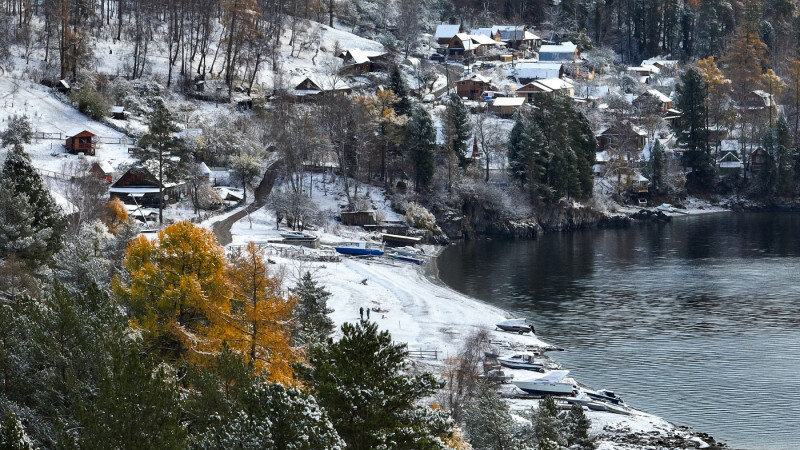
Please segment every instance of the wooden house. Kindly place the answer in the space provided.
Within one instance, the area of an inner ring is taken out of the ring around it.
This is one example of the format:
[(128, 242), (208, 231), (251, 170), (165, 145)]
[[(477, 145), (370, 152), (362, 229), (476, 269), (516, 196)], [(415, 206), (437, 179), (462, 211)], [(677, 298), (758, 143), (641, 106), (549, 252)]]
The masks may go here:
[(343, 51), (337, 56), (343, 60), (343, 66), (341, 70), (342, 73), (356, 75), (385, 69), (388, 65), (387, 53), (362, 50), (358, 49), (351, 49)]
[(523, 86), (516, 90), (517, 96), (522, 96), (526, 98), (528, 102), (532, 102), (537, 95), (548, 94), (559, 94), (566, 95), (570, 97), (574, 97), (574, 85), (568, 81), (558, 78), (550, 78), (548, 79), (541, 79), (535, 80)]
[(377, 212), (373, 210), (371, 211), (366, 211), (344, 212), (341, 213), (341, 220), (344, 225), (353, 226), (362, 226), (377, 225)]
[(571, 42), (567, 41), (557, 45), (542, 45), (539, 50), (539, 62), (570, 62), (578, 60), (580, 57), (580, 52), (577, 46)]
[(124, 107), (120, 106), (115, 106), (111, 108), (111, 114), (113, 119), (120, 120), (126, 120), (129, 118), (130, 114), (129, 112), (124, 110)]
[[(135, 204), (146, 207), (158, 207), (161, 202), (159, 192), (162, 185), (156, 177), (149, 171), (145, 168), (132, 168), (127, 171), (115, 182), (111, 186), (109, 191), (111, 199), (118, 198), (125, 203), (130, 204)], [(177, 202), (185, 192), (185, 184), (181, 183), (163, 183), (164, 200), (164, 204)]]
[(96, 177), (104, 180), (111, 184), (114, 171), (113, 167), (106, 161), (94, 161), (89, 169), (89, 174)]
[(501, 117), (510, 117), (525, 103), (526, 99), (525, 97), (498, 97), (493, 100), (490, 106), (490, 111)]
[(455, 35), (461, 32), (461, 25), (445, 24), (441, 24), (437, 26), (435, 33), (435, 38), (437, 43), (442, 46), (447, 46), (448, 44)]
[(449, 40), (447, 48), (448, 55), (470, 57), (484, 55), (490, 49), (503, 44), (483, 35), (471, 35), (464, 33), (458, 33)]
[(655, 89), (648, 89), (647, 91), (637, 97), (633, 102), (634, 106), (644, 105), (648, 102), (654, 102), (662, 114), (666, 114), (673, 106), (672, 100), (670, 97)]
[(471, 74), (471, 75), (455, 83), (457, 94), (459, 97), (477, 101), (483, 98), (482, 93), (495, 90), (497, 88), (493, 86), (490, 79), (479, 74)]
[(564, 74), (564, 67), (562, 63), (558, 62), (553, 63), (527, 62), (525, 63), (517, 63), (509, 73), (518, 83), (525, 84), (537, 79), (561, 78)]
[(96, 135), (87, 130), (83, 130), (76, 132), (70, 133), (66, 139), (65, 146), (68, 152), (73, 154), (77, 154), (81, 153), (88, 156), (94, 156), (96, 148)]
[(627, 121), (623, 121), (615, 124), (597, 133), (598, 151), (613, 149), (624, 152), (632, 153), (641, 151), (645, 147), (647, 133), (634, 125)]
[(349, 93), (353, 90), (341, 80), (335, 82), (332, 78), (325, 82), (308, 76), (301, 78), (300, 82), (295, 84), (292, 93), (297, 100), (313, 100), (318, 96), (327, 93)]
[(516, 49), (525, 48), (529, 50), (533, 50), (538, 49), (541, 45), (542, 41), (540, 37), (528, 31), (526, 26), (506, 25), (492, 27), (493, 33), (491, 37), (496, 40), (504, 43), (510, 48)]
[(774, 110), (776, 106), (772, 95), (762, 90), (754, 90), (745, 95), (743, 103), (743, 107), (750, 110), (765, 110), (770, 108)]

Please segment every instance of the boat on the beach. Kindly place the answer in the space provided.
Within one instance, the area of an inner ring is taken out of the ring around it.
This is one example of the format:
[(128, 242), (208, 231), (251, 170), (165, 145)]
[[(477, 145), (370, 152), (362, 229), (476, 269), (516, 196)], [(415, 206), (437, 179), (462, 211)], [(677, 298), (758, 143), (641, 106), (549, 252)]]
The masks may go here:
[(518, 318), (516, 319), (510, 319), (502, 321), (496, 324), (497, 328), (498, 328), (504, 331), (522, 333), (531, 332), (535, 333), (534, 326), (528, 322), (526, 318)]
[(599, 401), (592, 398), (587, 391), (585, 391), (576, 396), (562, 399), (570, 403), (575, 403), (584, 406), (593, 411), (609, 412), (619, 414), (628, 415), (632, 414), (631, 409), (624, 405), (610, 403), (603, 401)]
[(618, 405), (624, 404), (624, 402), (621, 397), (620, 397), (613, 392), (605, 389), (594, 391), (586, 391), (586, 394), (591, 398), (595, 400), (612, 403)]
[(419, 255), (412, 252), (400, 250), (394, 250), (386, 253), (386, 255), (393, 259), (405, 262), (409, 262), (420, 265), (425, 263), (425, 259), (424, 259)]
[(523, 353), (518, 353), (507, 356), (497, 358), (498, 363), (502, 366), (513, 369), (517, 369), (539, 371), (544, 371), (544, 365), (542, 361), (535, 359), (536, 354), (525, 352)]
[(284, 232), (279, 235), (285, 239), (311, 239), (316, 237), (302, 232)]
[(573, 380), (565, 377), (569, 374), (569, 370), (556, 370), (547, 373), (541, 377), (522, 380), (511, 380), (516, 387), (529, 394), (542, 396), (551, 395), (573, 395), (578, 389)]
[(483, 377), (487, 382), (499, 384), (508, 383), (513, 379), (513, 375), (507, 374), (503, 371), (499, 369), (494, 369), (487, 371)]
[(341, 254), (353, 256), (379, 256), (384, 255), (383, 245), (366, 242), (352, 242), (350, 243), (344, 243), (334, 247), (337, 252)]

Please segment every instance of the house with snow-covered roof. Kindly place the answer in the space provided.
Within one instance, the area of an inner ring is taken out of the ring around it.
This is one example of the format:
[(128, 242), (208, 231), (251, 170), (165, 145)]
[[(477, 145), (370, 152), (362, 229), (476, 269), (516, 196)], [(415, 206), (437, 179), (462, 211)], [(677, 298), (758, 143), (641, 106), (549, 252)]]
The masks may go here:
[(473, 73), (455, 83), (456, 91), (459, 97), (477, 101), (482, 99), (484, 92), (498, 90), (492, 83), (492, 80), (489, 78), (476, 73)]
[(667, 95), (655, 89), (649, 89), (637, 97), (632, 102), (634, 106), (644, 105), (647, 102), (654, 102), (662, 113), (667, 113), (672, 107), (672, 99)]
[(509, 70), (509, 75), (519, 83), (528, 83), (534, 80), (539, 79), (560, 78), (564, 73), (564, 69), (563, 64), (556, 62), (547, 63), (537, 62), (516, 63), (513, 68)]
[(372, 51), (357, 49), (349, 49), (341, 52), (337, 56), (343, 60), (343, 66), (340, 72), (351, 74), (358, 74), (371, 72), (385, 68), (387, 61), (387, 52)]
[(158, 207), (161, 202), (159, 193), (161, 188), (163, 188), (164, 196), (164, 204), (177, 202), (185, 192), (185, 183), (172, 183), (166, 182), (162, 184), (149, 170), (143, 167), (136, 167), (130, 169), (126, 172), (115, 182), (111, 186), (109, 190), (110, 195), (110, 199), (119, 198), (123, 203), (149, 207)]
[(449, 24), (441, 24), (437, 26), (434, 37), (439, 45), (447, 45), (453, 37), (457, 34), (461, 32), (461, 26), (456, 24), (457, 25)]
[(517, 96), (522, 96), (526, 98), (528, 102), (532, 102), (535, 96), (545, 94), (559, 94), (566, 95), (571, 97), (574, 96), (574, 86), (570, 81), (559, 78), (550, 78), (546, 79), (539, 79), (532, 81), (516, 90)]
[(448, 42), (447, 53), (451, 55), (462, 55), (466, 57), (477, 56), (483, 55), (490, 49), (503, 45), (502, 43), (494, 40), (483, 35), (472, 35), (464, 33), (458, 33)]
[(578, 60), (580, 56), (579, 50), (576, 44), (567, 41), (556, 45), (542, 45), (538, 52), (540, 62), (570, 62)]
[(527, 26), (511, 25), (499, 25), (492, 28), (493, 32), (492, 37), (497, 40), (506, 43), (511, 48), (517, 49), (525, 46), (531, 50), (538, 49), (541, 45), (542, 41), (540, 37), (528, 31)]
[(489, 110), (500, 117), (511, 117), (526, 101), (526, 97), (497, 97), (490, 103)]

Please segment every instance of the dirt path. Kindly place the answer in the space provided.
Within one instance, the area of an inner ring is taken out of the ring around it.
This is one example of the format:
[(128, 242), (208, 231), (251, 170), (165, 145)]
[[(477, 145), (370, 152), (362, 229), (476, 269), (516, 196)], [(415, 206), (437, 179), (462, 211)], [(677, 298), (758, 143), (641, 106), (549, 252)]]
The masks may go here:
[(243, 218), (248, 214), (264, 206), (277, 178), (282, 162), (280, 159), (270, 165), (266, 170), (263, 179), (254, 191), (255, 200), (245, 208), (230, 216), (213, 224), (212, 229), (219, 243), (224, 246), (232, 242), (231, 228), (234, 223)]

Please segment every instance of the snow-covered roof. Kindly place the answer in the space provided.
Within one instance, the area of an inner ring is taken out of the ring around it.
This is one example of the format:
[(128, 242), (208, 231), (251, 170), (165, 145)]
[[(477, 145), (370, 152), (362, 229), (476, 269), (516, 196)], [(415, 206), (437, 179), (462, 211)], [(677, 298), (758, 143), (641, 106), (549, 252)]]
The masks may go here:
[(562, 64), (560, 63), (552, 63), (531, 62), (527, 63), (518, 63), (511, 72), (517, 79), (537, 79), (558, 78), (561, 72)]
[(644, 64), (640, 66), (632, 66), (627, 68), (627, 71), (633, 71), (638, 73), (645, 72), (652, 74), (656, 74), (660, 73), (660, 68), (653, 65), (646, 65)]
[(470, 34), (474, 36), (477, 35), (482, 35), (487, 37), (491, 37), (494, 33), (493, 28), (489, 27), (484, 27), (486, 28), (477, 28), (470, 30)]
[(567, 80), (559, 78), (549, 78), (545, 79), (540, 79), (533, 82), (546, 88), (553, 91), (569, 89), (573, 87), (573, 84)]
[(441, 24), (437, 26), (435, 33), (435, 37), (438, 41), (438, 39), (449, 39), (459, 33), (460, 29), (460, 25), (445, 24)]
[(506, 41), (513, 40), (515, 41), (524, 39), (525, 35), (525, 26), (509, 25), (494, 26), (495, 33), (500, 32), (501, 40)]
[(369, 57), (359, 49), (352, 49), (347, 51), (356, 64), (360, 64), (369, 62)]
[(111, 187), (108, 192), (122, 194), (142, 195), (150, 193), (159, 193), (159, 187)]
[(89, 129), (84, 127), (85, 128), (74, 128), (70, 130), (66, 133), (66, 137), (71, 137), (75, 136), (84, 132), (88, 132), (94, 135), (97, 135), (93, 131)]
[(664, 67), (675, 67), (679, 64), (677, 60), (655, 59), (648, 59), (642, 61), (642, 66), (653, 65), (660, 65)]
[(199, 165), (199, 171), (203, 174), (209, 174), (209, 176), (212, 172), (210, 168), (204, 163), (206, 162), (201, 162)]
[(539, 61), (559, 61), (572, 60), (577, 49), (578, 46), (568, 41), (557, 45), (542, 45), (539, 51)]
[(110, 174), (114, 172), (113, 168), (109, 162), (104, 160), (97, 160), (95, 162), (102, 171), (106, 174)]
[(640, 96), (641, 97), (645, 95), (647, 95), (651, 96), (655, 98), (659, 101), (663, 103), (667, 103), (671, 102), (671, 101), (670, 97), (655, 89), (648, 89), (645, 93)]
[(480, 45), (500, 45), (501, 43), (494, 40), (489, 37), (488, 37), (484, 35), (481, 34), (477, 35), (468, 35), (471, 39)]
[(497, 107), (506, 106), (521, 106), (526, 101), (525, 97), (499, 97), (494, 99), (493, 105)]
[(111, 113), (114, 114), (120, 114), (124, 112), (124, 107), (120, 106), (115, 106), (111, 108)]
[(481, 75), (477, 73), (473, 73), (468, 76), (465, 77), (458, 81), (464, 81), (469, 80), (486, 83), (491, 83), (492, 81), (491, 79), (485, 76)]

